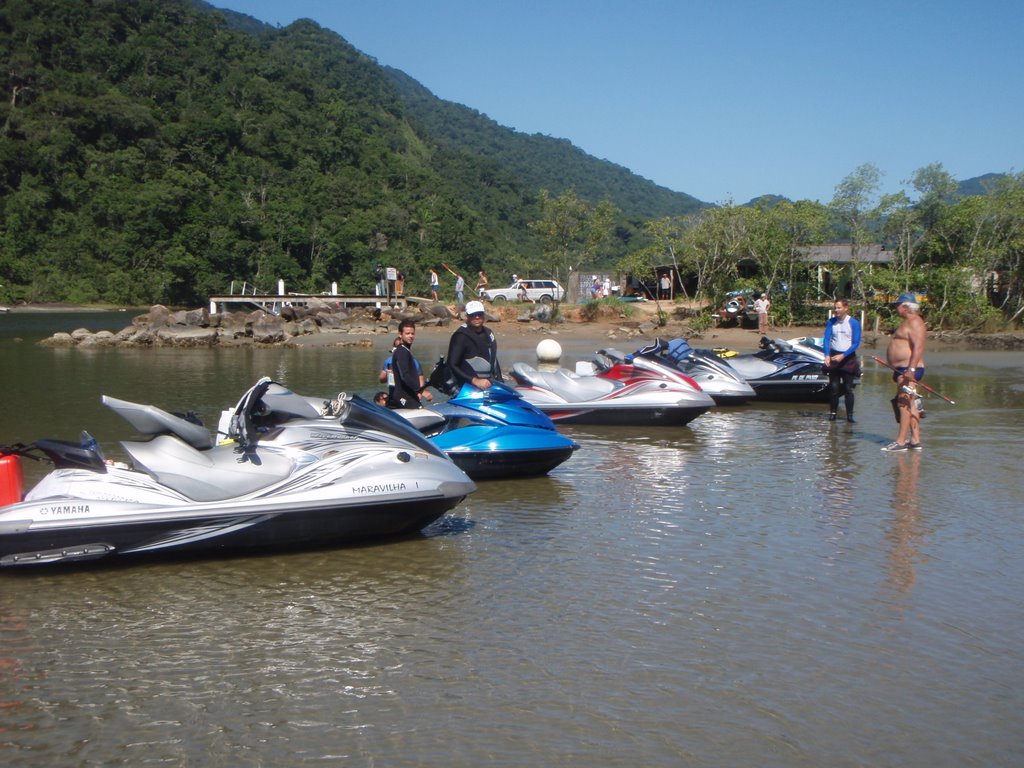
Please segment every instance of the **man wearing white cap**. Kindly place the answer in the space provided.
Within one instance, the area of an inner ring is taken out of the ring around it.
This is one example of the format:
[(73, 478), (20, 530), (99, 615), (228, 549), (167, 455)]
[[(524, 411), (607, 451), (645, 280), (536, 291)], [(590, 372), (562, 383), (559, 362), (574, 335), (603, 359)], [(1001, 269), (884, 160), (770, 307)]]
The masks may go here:
[(899, 428), (896, 440), (882, 449), (887, 452), (897, 452), (911, 450), (921, 450), (920, 425), (920, 412), (917, 405), (916, 382), (923, 379), (925, 371), (924, 355), (926, 336), (926, 325), (918, 313), (919, 305), (914, 294), (908, 292), (900, 295), (895, 303), (895, 310), (902, 320), (892, 337), (887, 348), (887, 361), (894, 370), (893, 378), (898, 388), (894, 402), (898, 416)]
[[(484, 390), (489, 389), (493, 380), (501, 380), (502, 376), (499, 362), (497, 358), (497, 346), (496, 339), (492, 331), (484, 325), (485, 315), (484, 305), (479, 301), (470, 301), (466, 305), (467, 322), (456, 330), (451, 337), (448, 350), (447, 362), (459, 385), (467, 383)], [(478, 365), (473, 365), (470, 361), (476, 361)]]

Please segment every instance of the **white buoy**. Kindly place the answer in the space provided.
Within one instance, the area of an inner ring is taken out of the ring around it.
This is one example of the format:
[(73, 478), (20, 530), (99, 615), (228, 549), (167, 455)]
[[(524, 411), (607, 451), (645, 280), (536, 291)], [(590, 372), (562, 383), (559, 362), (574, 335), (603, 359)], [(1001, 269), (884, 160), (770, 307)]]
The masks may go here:
[(543, 363), (557, 363), (560, 359), (562, 352), (561, 345), (554, 339), (547, 338), (542, 340), (537, 344), (536, 353), (538, 360)]

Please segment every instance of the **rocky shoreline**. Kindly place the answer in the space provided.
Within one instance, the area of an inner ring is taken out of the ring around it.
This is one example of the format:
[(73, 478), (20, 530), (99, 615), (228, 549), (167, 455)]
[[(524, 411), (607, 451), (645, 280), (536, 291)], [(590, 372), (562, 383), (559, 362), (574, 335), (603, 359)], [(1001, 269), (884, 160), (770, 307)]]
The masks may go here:
[[(250, 312), (210, 313), (206, 308), (174, 311), (160, 304), (133, 318), (130, 325), (118, 332), (77, 329), (70, 333), (58, 333), (38, 343), (50, 347), (207, 348), (231, 346), (372, 346), (374, 337), (395, 333), (399, 320), (412, 318), (423, 332), (448, 332), (462, 320), (458, 307), (433, 302), (414, 309), (386, 308), (360, 308), (348, 309), (322, 301), (303, 307), (286, 307), (279, 316), (258, 309)], [(671, 316), (667, 325), (657, 326), (654, 307), (644, 307), (632, 315), (609, 313), (587, 320), (576, 307), (561, 307), (561, 315), (554, 323), (548, 305), (490, 305), (487, 316), (487, 324), (499, 324), (501, 335), (525, 335), (580, 336), (614, 339), (661, 336), (695, 338), (707, 345), (755, 349), (760, 336), (754, 332), (737, 328), (712, 328), (697, 334), (690, 326), (688, 317)], [(1024, 350), (1024, 332), (985, 333), (933, 331), (929, 333), (929, 346), (986, 350)], [(773, 328), (772, 337), (819, 336), (822, 329), (816, 326)], [(887, 336), (867, 331), (862, 344), (867, 348), (883, 343)]]
[[(321, 343), (325, 341), (339, 345), (364, 345), (369, 343), (367, 337), (394, 333), (400, 320), (413, 319), (420, 328), (446, 327), (460, 320), (460, 315), (440, 303), (422, 305), (415, 310), (394, 308), (347, 309), (324, 302), (317, 302), (303, 307), (285, 307), (279, 316), (260, 310), (245, 312), (210, 313), (206, 308), (174, 311), (163, 305), (155, 305), (147, 312), (134, 317), (130, 325), (118, 332), (104, 330), (95, 332), (83, 327), (71, 332), (60, 332), (39, 342), (42, 346), (59, 347), (163, 347), (196, 348), (223, 346), (305, 346), (314, 338)], [(518, 318), (526, 322), (541, 319), (549, 309), (540, 306)], [(499, 322), (502, 316), (488, 313), (488, 322)]]

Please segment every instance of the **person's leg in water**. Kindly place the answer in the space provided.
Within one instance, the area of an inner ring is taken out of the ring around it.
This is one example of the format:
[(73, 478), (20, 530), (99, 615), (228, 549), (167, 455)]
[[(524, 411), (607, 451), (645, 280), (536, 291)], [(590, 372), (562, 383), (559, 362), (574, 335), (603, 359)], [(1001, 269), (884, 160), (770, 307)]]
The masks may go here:
[(854, 415), (854, 373), (843, 371), (840, 376), (841, 384), (842, 388), (845, 392), (845, 398), (846, 420), (851, 423), (855, 422)]
[(828, 374), (829, 378), (830, 397), (829, 414), (829, 420), (832, 421), (836, 420), (838, 404), (841, 392), (841, 379), (838, 371), (829, 370)]

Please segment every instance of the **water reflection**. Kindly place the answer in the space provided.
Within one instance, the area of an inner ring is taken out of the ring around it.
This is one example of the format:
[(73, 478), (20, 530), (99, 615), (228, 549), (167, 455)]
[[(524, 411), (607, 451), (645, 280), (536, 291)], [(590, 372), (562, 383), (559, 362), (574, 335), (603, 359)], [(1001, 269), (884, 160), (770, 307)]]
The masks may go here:
[(894, 477), (891, 505), (892, 522), (886, 534), (889, 547), (886, 584), (898, 593), (910, 594), (916, 582), (916, 572), (918, 565), (927, 561), (927, 557), (922, 553), (921, 541), (927, 534), (920, 509), (918, 485), (922, 454), (916, 450), (895, 455), (896, 465), (893, 471)]
[(822, 498), (822, 505), (830, 515), (847, 516), (853, 509), (855, 494), (855, 480), (859, 467), (856, 461), (856, 453), (852, 450), (850, 436), (840, 431), (845, 431), (842, 426), (833, 426), (828, 432), (821, 454), (821, 470), (818, 476), (818, 483)]
[(845, 424), (831, 423), (821, 449), (819, 470), (816, 476), (816, 483), (819, 495), (819, 524), (825, 528), (824, 536), (830, 547), (826, 560), (831, 565), (846, 552), (845, 540), (849, 532), (850, 520), (856, 509), (857, 478), (861, 470), (849, 429)]

